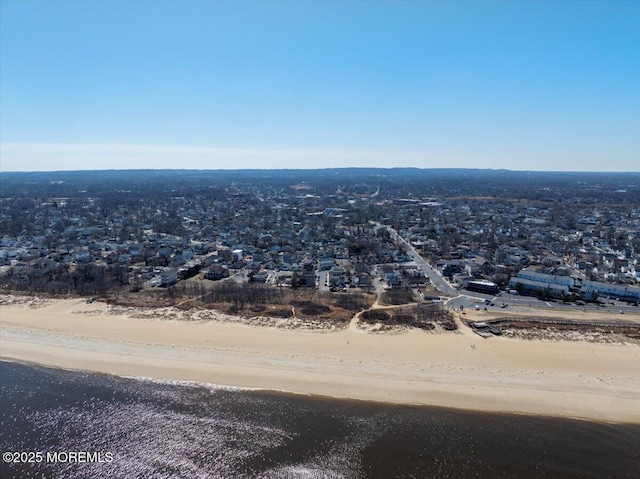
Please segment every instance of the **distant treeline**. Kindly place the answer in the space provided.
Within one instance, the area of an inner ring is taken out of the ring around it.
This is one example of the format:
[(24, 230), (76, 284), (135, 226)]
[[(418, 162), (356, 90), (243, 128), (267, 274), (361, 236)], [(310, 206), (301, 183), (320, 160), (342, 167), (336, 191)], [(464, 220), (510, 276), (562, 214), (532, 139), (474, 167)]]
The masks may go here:
[(382, 195), (415, 197), (442, 196), (486, 196), (502, 198), (516, 198), (538, 201), (561, 201), (577, 199), (589, 203), (640, 204), (640, 173), (546, 172), (476, 169), (358, 168), (311, 170), (124, 170), (13, 173), (0, 171), (0, 198), (101, 197), (106, 204), (112, 201), (122, 205), (128, 196), (135, 202), (146, 197), (161, 200), (173, 197), (204, 198), (223, 200), (234, 194), (233, 188), (244, 189), (253, 185), (277, 189), (289, 189), (292, 184), (303, 183), (317, 194), (329, 194), (335, 192), (337, 187), (344, 191), (365, 194), (379, 190)]

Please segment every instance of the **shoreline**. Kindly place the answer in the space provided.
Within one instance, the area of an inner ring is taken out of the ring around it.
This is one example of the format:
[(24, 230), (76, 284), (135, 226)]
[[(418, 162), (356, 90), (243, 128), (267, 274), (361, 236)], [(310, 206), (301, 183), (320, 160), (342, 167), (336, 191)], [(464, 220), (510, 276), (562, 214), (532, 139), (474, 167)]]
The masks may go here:
[(632, 421), (607, 420), (594, 418), (519, 411), (479, 409), (464, 407), (457, 407), (420, 403), (413, 403), (326, 395), (292, 391), (283, 389), (261, 388), (245, 386), (236, 386), (188, 380), (172, 379), (162, 379), (155, 377), (126, 375), (100, 371), (54, 366), (32, 361), (9, 358), (0, 356), (0, 362), (22, 365), (30, 367), (39, 367), (74, 373), (82, 373), (103, 375), (162, 385), (170, 385), (244, 393), (263, 393), (276, 396), (301, 397), (319, 401), (341, 401), (375, 405), (418, 408), (438, 409), (455, 412), (464, 412), (476, 414), (497, 414), (501, 415), (535, 417), (553, 420), (557, 419), (626, 426), (640, 426), (640, 422)]
[(50, 300), (36, 308), (18, 305), (0, 306), (0, 358), (77, 371), (99, 372), (121, 376), (239, 388), (340, 399), (420, 406), (430, 406), (486, 412), (499, 412), (579, 419), (602, 422), (640, 424), (640, 347), (632, 344), (606, 344), (575, 342), (542, 342), (500, 338), (483, 339), (465, 329), (457, 333), (434, 334), (412, 331), (396, 334), (373, 334), (351, 329), (329, 332), (300, 331), (212, 321), (183, 322), (174, 320), (133, 318), (123, 315), (104, 315), (105, 304), (74, 300)]

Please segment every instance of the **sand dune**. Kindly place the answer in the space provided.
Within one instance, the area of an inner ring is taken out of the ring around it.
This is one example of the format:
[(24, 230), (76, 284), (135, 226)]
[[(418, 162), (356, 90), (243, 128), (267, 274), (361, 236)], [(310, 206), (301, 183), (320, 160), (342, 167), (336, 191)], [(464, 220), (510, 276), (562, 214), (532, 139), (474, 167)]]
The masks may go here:
[(2, 358), (34, 362), (56, 367), (97, 371), (123, 375), (204, 382), (224, 385), (281, 390), (306, 394), (410, 404), (432, 405), (488, 411), (502, 411), (570, 417), (604, 421), (640, 423), (640, 347), (635, 344), (598, 344), (582, 342), (548, 342), (524, 341), (497, 337), (485, 340), (463, 328), (461, 332), (437, 334), (415, 331), (398, 334), (369, 334), (355, 328), (333, 332), (295, 331), (284, 328), (248, 326), (229, 317), (209, 312), (204, 316), (190, 314), (190, 322), (179, 318), (180, 312), (150, 315), (112, 309), (101, 303), (86, 304), (84, 300), (59, 300), (28, 303), (6, 299), (0, 302), (0, 354)]

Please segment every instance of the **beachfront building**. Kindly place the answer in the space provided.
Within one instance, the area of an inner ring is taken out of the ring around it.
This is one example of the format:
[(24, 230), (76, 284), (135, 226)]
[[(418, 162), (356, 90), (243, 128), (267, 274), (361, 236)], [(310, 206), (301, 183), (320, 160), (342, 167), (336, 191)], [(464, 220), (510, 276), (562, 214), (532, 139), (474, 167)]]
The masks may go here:
[(569, 295), (569, 287), (565, 285), (535, 281), (518, 277), (512, 277), (509, 282), (509, 287), (517, 291), (522, 294), (547, 296), (557, 298), (562, 298)]
[(328, 277), (328, 282), (329, 286), (334, 287), (343, 287), (346, 283), (346, 274), (345, 269), (339, 266), (335, 266), (330, 269)]
[(206, 279), (214, 281), (229, 277), (229, 271), (227, 267), (217, 264), (215, 264), (210, 267), (210, 269), (205, 272), (204, 277)]
[(499, 289), (497, 284), (493, 282), (484, 280), (474, 280), (466, 282), (466, 289), (477, 292), (488, 294), (496, 294)]
[(172, 268), (167, 268), (161, 272), (160, 279), (160, 287), (168, 287), (176, 284), (177, 280), (177, 270)]
[(615, 298), (623, 300), (636, 302), (640, 301), (640, 288), (627, 285), (619, 285), (593, 281), (584, 281), (580, 290), (580, 294), (584, 299), (591, 300), (604, 296)]
[(572, 289), (575, 285), (575, 281), (573, 277), (567, 276), (563, 276), (553, 275), (532, 271), (527, 269), (523, 269), (517, 274), (518, 278), (524, 279), (541, 283), (562, 285)]

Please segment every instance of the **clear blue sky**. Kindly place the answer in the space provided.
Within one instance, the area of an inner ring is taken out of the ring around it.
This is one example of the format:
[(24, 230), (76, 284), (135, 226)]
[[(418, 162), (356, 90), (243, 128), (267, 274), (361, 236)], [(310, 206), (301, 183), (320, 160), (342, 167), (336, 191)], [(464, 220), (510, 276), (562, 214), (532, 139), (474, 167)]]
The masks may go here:
[(1, 171), (124, 168), (313, 168), (343, 166), (475, 167), (537, 170), (640, 171), (640, 2), (366, 2), (298, 2), (20, 1), (0, 2), (0, 167)]

